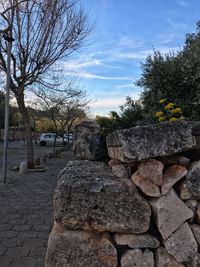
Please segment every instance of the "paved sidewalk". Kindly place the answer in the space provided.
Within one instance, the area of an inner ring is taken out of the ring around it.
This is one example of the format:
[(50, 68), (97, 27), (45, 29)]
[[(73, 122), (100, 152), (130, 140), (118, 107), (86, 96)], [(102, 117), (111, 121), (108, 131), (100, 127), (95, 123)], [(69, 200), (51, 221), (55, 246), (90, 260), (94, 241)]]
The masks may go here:
[(46, 252), (48, 236), (53, 224), (53, 210), (52, 206), (53, 192), (56, 185), (59, 171), (66, 166), (67, 160), (72, 159), (72, 152), (63, 152), (61, 158), (49, 159), (46, 165), (48, 166), (48, 170), (44, 172), (31, 172), (21, 176), (17, 173), (13, 171), (9, 173), (8, 185), (4, 185), (0, 184), (0, 267), (44, 267), (44, 260)]

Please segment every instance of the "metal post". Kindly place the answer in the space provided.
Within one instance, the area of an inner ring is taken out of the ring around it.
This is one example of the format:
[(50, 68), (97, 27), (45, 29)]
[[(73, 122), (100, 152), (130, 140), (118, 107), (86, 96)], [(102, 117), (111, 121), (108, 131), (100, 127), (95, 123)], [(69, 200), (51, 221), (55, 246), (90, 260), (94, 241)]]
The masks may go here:
[(3, 161), (3, 184), (6, 184), (7, 165), (7, 158), (8, 140), (8, 136), (9, 118), (9, 95), (10, 89), (10, 63), (11, 55), (12, 41), (8, 41), (7, 46), (7, 73), (6, 90), (5, 107), (5, 116), (4, 133), (4, 138)]

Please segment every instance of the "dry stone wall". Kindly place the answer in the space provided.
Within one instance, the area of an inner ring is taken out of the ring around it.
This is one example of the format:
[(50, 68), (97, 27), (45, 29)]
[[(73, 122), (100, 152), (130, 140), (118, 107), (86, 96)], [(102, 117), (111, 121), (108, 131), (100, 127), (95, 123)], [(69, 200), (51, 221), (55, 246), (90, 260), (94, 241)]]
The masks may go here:
[(80, 124), (76, 125), (75, 130), (74, 128), (73, 148), (74, 155), (75, 159), (90, 160), (97, 160), (98, 158), (98, 151), (100, 140), (100, 134), (99, 130), (100, 126), (93, 120), (86, 119), (88, 120), (83, 120)]
[(193, 155), (193, 151), (198, 150), (198, 123), (184, 122), (174, 122), (133, 128), (116, 132), (107, 137), (108, 152), (111, 158), (107, 166), (100, 162), (85, 160), (70, 161), (67, 166), (60, 174), (54, 196), (54, 214), (55, 224), (49, 238), (45, 267), (77, 267), (81, 266), (94, 267), (152, 267), (200, 267), (200, 158), (195, 161), (187, 155)]

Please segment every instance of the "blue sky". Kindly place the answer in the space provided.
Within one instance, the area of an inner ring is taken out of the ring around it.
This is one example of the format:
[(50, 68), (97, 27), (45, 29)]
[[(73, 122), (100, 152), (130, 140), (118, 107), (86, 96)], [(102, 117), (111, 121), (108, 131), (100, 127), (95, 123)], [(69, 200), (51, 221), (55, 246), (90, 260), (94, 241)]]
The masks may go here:
[(91, 21), (95, 21), (95, 26), (87, 41), (88, 45), (84, 47), (69, 61), (64, 64), (64, 68), (65, 74), (72, 76), (79, 76), (82, 87), (87, 91), (88, 97), (93, 101), (90, 107), (92, 114), (106, 115), (112, 110), (118, 111), (119, 106), (125, 102), (125, 99), (128, 95), (136, 99), (140, 96), (141, 88), (135, 87), (134, 82), (141, 77), (141, 62), (144, 62), (146, 57), (153, 52), (153, 49), (159, 50), (164, 53), (173, 50), (174, 52), (181, 49), (184, 43), (185, 35), (187, 33), (195, 31), (197, 21), (200, 20), (200, 0), (99, 0), (81, 0), (82, 4), (89, 13)]

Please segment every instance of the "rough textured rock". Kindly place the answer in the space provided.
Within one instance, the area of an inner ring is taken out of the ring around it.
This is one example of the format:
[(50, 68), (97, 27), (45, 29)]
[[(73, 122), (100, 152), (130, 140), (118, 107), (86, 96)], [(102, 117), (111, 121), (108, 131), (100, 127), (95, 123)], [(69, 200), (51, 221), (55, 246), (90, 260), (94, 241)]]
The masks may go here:
[(45, 267), (83, 267), (81, 266), (90, 267), (117, 267), (117, 252), (115, 248), (112, 243), (111, 243), (107, 234), (102, 234), (102, 235), (90, 232), (84, 231), (68, 231), (63, 229), (57, 225), (55, 226), (50, 235), (48, 243), (48, 248), (46, 258)]
[(128, 178), (126, 179), (130, 178), (131, 174), (131, 169), (126, 167), (127, 166), (120, 164), (122, 165), (118, 165), (112, 166), (112, 173), (119, 178)]
[(196, 213), (197, 217), (196, 215), (198, 223), (200, 224), (200, 203), (198, 203)]
[(165, 246), (168, 252), (175, 257), (175, 258), (179, 263), (183, 263), (187, 266), (200, 266), (195, 264), (199, 263), (198, 262), (198, 246), (196, 241), (190, 228), (187, 223), (185, 223), (179, 227), (168, 239), (165, 244)]
[(141, 176), (152, 181), (154, 184), (158, 185), (162, 185), (162, 181), (164, 165), (163, 166), (162, 162), (152, 159), (143, 161), (139, 164), (138, 171)]
[(118, 165), (119, 165), (123, 164), (118, 160), (114, 159), (112, 159), (108, 162), (108, 166), (111, 167)]
[(165, 170), (163, 177), (163, 183), (161, 189), (162, 194), (165, 195), (170, 189), (173, 185), (181, 179), (187, 174), (187, 170), (184, 166), (178, 165), (173, 165), (169, 167)]
[(188, 199), (193, 198), (191, 199), (196, 199), (200, 200), (200, 178), (199, 180), (200, 174), (200, 161), (199, 161), (192, 163), (190, 167), (186, 176), (186, 180), (183, 183), (181, 187), (181, 198), (184, 199)]
[(200, 225), (195, 224), (191, 224), (190, 227), (197, 242), (200, 247)]
[(61, 172), (55, 192), (54, 197), (54, 215), (56, 222), (65, 225), (65, 227), (72, 229), (78, 229), (104, 231), (123, 233), (142, 233), (148, 231), (151, 211), (148, 202), (141, 196), (132, 182), (128, 179), (120, 179), (113, 175), (109, 168), (102, 163), (98, 162), (84, 161), (71, 161), (63, 171)]
[(163, 238), (163, 239), (167, 239), (176, 229), (188, 219), (192, 217), (193, 213), (184, 203), (177, 195), (173, 189), (171, 189), (168, 193), (160, 198), (161, 199), (151, 201), (150, 203), (153, 209), (156, 218), (156, 222), (159, 230)]
[(162, 123), (136, 127), (131, 128), (117, 131), (111, 134), (107, 138), (107, 144), (109, 156), (112, 158), (118, 159), (123, 162), (134, 161), (139, 161), (145, 159), (153, 158), (161, 156), (172, 155), (175, 153), (188, 150), (195, 147), (196, 143), (195, 139), (192, 135), (192, 130), (190, 122), (176, 121), (178, 122), (166, 122)]
[(154, 267), (154, 262), (153, 253), (149, 250), (148, 249), (143, 252), (139, 249), (134, 249), (136, 250), (130, 250), (126, 252), (123, 256), (121, 260), (121, 267), (148, 267)]
[(195, 147), (196, 150), (199, 150), (200, 148), (200, 122), (196, 121), (192, 121), (192, 133), (196, 140), (197, 145)]
[(188, 207), (190, 209), (193, 211), (193, 215), (189, 220), (189, 221), (191, 224), (194, 220), (197, 214), (197, 208), (198, 202), (195, 200), (188, 200), (186, 201), (185, 202), (185, 203)]
[(165, 166), (176, 165), (180, 165), (185, 167), (188, 168), (190, 163), (190, 159), (186, 157), (182, 156), (174, 155), (173, 156), (169, 156), (163, 157), (158, 158), (158, 160), (160, 160)]
[(129, 234), (123, 235), (125, 234), (115, 234), (114, 237), (114, 241), (115, 241), (117, 245), (126, 245), (130, 247), (131, 248), (156, 248), (159, 246), (160, 242), (154, 237), (148, 234), (137, 235)]
[(98, 151), (99, 147), (100, 137), (99, 129), (100, 127), (95, 121), (91, 120), (85, 120), (76, 126), (74, 131), (73, 146), (74, 157), (77, 159), (90, 160), (97, 160), (98, 158)]
[(160, 197), (161, 195), (159, 186), (153, 183), (152, 181), (141, 176), (137, 170), (131, 177), (131, 179), (133, 182), (145, 195), (153, 197)]
[(156, 250), (155, 257), (155, 266), (158, 267), (184, 267), (184, 265), (177, 262), (173, 256), (169, 254), (165, 248), (164, 247), (160, 247)]

